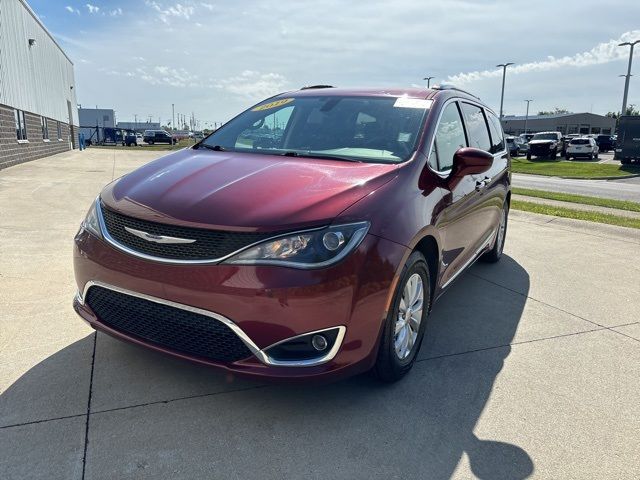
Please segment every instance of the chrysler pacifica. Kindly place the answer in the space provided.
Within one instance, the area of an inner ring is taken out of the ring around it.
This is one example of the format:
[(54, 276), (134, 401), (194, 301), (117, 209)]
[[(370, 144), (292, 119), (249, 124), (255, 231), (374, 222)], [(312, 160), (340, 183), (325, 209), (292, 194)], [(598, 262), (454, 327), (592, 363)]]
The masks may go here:
[(246, 110), (194, 146), (166, 155), (110, 183), (94, 201), (75, 238), (74, 261), (78, 292), (74, 301), (75, 311), (93, 327), (115, 337), (171, 355), (254, 377), (295, 379), (336, 378), (372, 370), (384, 381), (398, 380), (411, 368), (421, 345), (433, 303), (477, 258), (496, 263), (503, 253), (510, 199), (510, 161), (500, 123), (494, 112), (474, 96), (454, 88), (412, 89), (340, 89), (320, 85), (272, 97)]

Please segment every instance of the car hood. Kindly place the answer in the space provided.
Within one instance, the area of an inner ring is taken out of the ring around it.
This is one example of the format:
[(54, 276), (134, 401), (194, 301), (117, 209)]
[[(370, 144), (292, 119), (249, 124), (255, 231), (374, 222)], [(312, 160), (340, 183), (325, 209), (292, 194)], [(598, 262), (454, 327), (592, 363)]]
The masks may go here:
[(529, 145), (545, 145), (559, 142), (556, 140), (531, 140), (530, 142), (529, 140)]
[(105, 206), (124, 214), (152, 221), (199, 227), (251, 231), (283, 230), (327, 224), (348, 207), (397, 176), (398, 165), (364, 163), (231, 152), (185, 149), (158, 159), (138, 169), (107, 186), (100, 195)]

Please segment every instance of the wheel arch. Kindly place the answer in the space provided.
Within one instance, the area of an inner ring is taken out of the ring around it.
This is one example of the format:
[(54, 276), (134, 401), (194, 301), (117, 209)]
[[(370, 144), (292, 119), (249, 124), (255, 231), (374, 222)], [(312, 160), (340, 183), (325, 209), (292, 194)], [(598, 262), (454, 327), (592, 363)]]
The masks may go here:
[(414, 247), (413, 251), (419, 251), (424, 256), (428, 266), (430, 279), (431, 300), (433, 300), (436, 293), (437, 281), (439, 273), (440, 255), (440, 251), (438, 243), (435, 237), (431, 234), (427, 234), (420, 239)]

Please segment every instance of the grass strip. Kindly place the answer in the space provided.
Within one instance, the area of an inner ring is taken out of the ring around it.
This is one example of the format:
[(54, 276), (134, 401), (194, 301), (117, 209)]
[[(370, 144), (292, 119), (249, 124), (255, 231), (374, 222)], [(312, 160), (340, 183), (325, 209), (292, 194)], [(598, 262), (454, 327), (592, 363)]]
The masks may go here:
[(526, 158), (512, 158), (512, 172), (519, 173), (576, 178), (593, 179), (608, 177), (624, 177), (640, 174), (640, 167), (633, 165), (621, 165), (580, 162), (538, 159), (532, 160), (526, 160)]
[(627, 211), (640, 212), (640, 203), (597, 197), (548, 191), (513, 187), (511, 191), (515, 194), (539, 198), (580, 204), (613, 208)]
[(578, 210), (562, 207), (558, 207), (518, 200), (513, 199), (511, 203), (511, 208), (518, 210), (541, 214), (550, 215), (560, 217), (594, 222), (625, 227), (640, 229), (640, 219), (629, 218), (603, 213)]

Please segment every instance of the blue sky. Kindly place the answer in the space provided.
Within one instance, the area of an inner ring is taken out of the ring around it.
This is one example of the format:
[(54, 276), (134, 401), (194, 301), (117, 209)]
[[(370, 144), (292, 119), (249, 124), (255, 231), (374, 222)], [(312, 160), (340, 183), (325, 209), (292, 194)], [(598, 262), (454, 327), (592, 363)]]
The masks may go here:
[[(202, 122), (222, 122), (268, 95), (309, 84), (326, 83), (339, 86), (423, 85), (422, 77), (435, 76), (435, 82), (450, 81), (483, 98), (492, 108), (499, 109), (501, 76), (494, 65), (505, 62), (516, 62), (506, 79), (505, 114), (524, 114), (526, 97), (532, 99), (531, 112), (559, 107), (575, 111), (607, 112), (620, 109), (624, 80), (617, 75), (626, 73), (628, 49), (615, 46), (622, 40), (640, 39), (640, 2), (633, 0), (601, 2), (579, 1), (486, 1), (370, 0), (366, 1), (300, 0), (293, 2), (260, 0), (229, 1), (153, 0), (108, 1), (30, 0), (30, 4), (74, 62), (78, 99), (82, 105), (115, 108), (118, 120), (161, 118), (164, 124), (170, 117), (172, 102), (179, 113), (188, 114), (193, 111)], [(632, 81), (628, 102), (640, 105), (640, 73)], [(640, 72), (640, 52), (631, 73)]]

